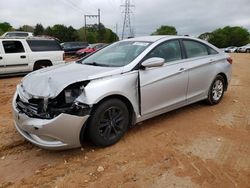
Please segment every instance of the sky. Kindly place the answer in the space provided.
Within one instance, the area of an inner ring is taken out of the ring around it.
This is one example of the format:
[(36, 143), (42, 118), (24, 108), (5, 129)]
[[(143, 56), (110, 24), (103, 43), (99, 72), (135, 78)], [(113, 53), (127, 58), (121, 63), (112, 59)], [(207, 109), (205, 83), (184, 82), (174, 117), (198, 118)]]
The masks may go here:
[[(149, 35), (162, 25), (170, 25), (176, 27), (178, 34), (183, 35), (197, 36), (205, 32), (210, 32), (217, 28), (229, 25), (232, 26), (241, 26), (247, 28), (250, 32), (250, 0), (150, 0), (130, 0), (132, 4), (136, 6), (131, 9), (131, 22), (136, 36), (140, 36)], [(84, 26), (84, 14), (97, 14), (97, 9), (100, 8), (101, 12), (101, 22), (107, 27), (116, 32), (116, 23), (118, 26), (118, 35), (121, 36), (124, 14), (122, 13), (124, 8), (120, 6), (126, 0), (7, 0), (0, 0), (0, 22), (9, 22), (15, 29), (25, 24), (33, 26), (40, 22), (45, 27), (57, 24), (63, 24), (67, 26), (71, 25), (77, 29)], [(86, 21), (90, 24), (97, 21), (94, 19), (89, 19)]]

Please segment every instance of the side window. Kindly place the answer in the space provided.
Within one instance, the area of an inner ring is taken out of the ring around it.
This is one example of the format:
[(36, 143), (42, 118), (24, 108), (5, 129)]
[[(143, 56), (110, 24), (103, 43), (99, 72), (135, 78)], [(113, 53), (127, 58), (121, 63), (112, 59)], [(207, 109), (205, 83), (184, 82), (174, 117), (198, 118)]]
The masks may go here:
[(3, 42), (3, 47), (6, 54), (11, 53), (20, 53), (25, 52), (24, 49), (24, 48), (21, 42), (19, 41), (3, 41), (2, 44)]
[(27, 42), (32, 51), (37, 51), (35, 52), (40, 51), (62, 51), (62, 48), (58, 42), (53, 40), (27, 40)]
[(218, 52), (212, 48), (210, 47), (208, 47), (209, 54), (211, 55), (218, 54)]
[(186, 51), (188, 58), (198, 57), (208, 55), (208, 51), (206, 45), (204, 45), (198, 42), (190, 40), (183, 40), (183, 41)]
[(159, 57), (165, 59), (166, 62), (169, 62), (182, 59), (181, 50), (180, 45), (178, 40), (170, 40), (172, 41), (163, 42), (165, 43), (161, 44), (154, 49), (147, 55), (147, 59), (150, 58), (155, 57)]

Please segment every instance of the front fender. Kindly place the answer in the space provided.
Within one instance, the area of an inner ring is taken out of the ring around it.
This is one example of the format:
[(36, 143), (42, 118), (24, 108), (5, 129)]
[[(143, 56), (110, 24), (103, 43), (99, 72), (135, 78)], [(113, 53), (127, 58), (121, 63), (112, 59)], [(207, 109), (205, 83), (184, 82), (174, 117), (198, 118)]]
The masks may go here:
[(93, 105), (98, 103), (105, 98), (114, 95), (120, 95), (128, 99), (132, 105), (134, 110), (137, 116), (139, 113), (139, 106), (138, 85), (138, 71), (133, 71), (131, 72), (125, 73), (94, 80), (91, 80), (89, 84), (85, 87), (83, 92), (76, 100), (76, 101), (93, 106)]

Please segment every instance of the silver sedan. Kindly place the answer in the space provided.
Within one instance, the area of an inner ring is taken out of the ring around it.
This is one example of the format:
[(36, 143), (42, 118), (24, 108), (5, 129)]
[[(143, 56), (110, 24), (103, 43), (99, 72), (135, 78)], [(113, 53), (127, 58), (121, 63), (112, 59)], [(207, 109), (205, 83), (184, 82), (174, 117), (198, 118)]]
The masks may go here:
[(219, 103), (228, 87), (231, 75), (232, 59), (213, 45), (201, 40), (189, 37), (177, 36), (149, 36), (130, 39), (117, 42), (104, 48), (89, 56), (76, 62), (55, 67), (51, 67), (36, 71), (26, 76), (18, 86), (12, 103), (14, 120), (16, 128), (22, 136), (35, 145), (48, 149), (63, 149), (79, 147), (87, 135), (93, 143), (99, 146), (109, 146), (119, 141), (129, 127), (144, 120), (204, 99), (211, 106)]

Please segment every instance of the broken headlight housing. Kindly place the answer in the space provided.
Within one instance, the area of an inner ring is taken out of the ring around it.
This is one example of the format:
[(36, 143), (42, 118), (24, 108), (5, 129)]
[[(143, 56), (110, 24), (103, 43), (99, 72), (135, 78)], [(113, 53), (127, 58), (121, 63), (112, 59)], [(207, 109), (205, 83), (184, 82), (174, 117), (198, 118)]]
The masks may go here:
[(65, 103), (68, 104), (70, 104), (74, 102), (77, 97), (81, 94), (82, 90), (83, 89), (78, 88), (80, 89), (68, 89), (64, 90)]
[(84, 91), (84, 87), (90, 82), (88, 81), (84, 81), (86, 82), (75, 83), (71, 85), (70, 85), (64, 89), (60, 95), (62, 96), (63, 94), (64, 99), (64, 103), (66, 104), (70, 104), (74, 103), (75, 99), (81, 95)]

